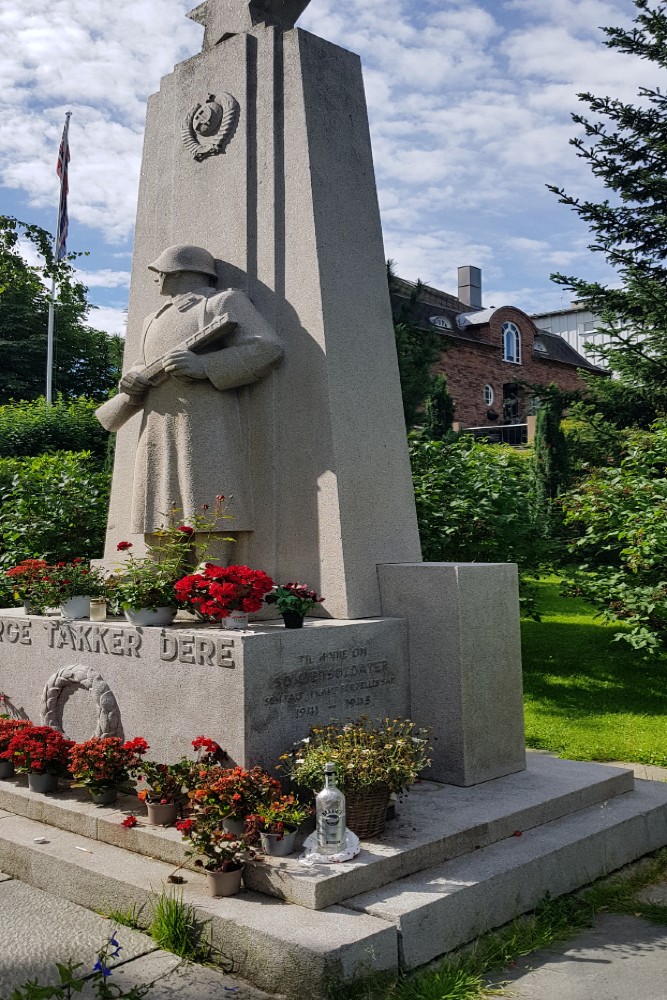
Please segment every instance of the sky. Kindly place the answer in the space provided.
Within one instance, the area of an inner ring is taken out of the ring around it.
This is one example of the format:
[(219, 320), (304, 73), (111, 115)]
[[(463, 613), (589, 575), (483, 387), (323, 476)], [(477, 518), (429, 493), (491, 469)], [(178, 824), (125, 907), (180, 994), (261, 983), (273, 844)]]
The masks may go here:
[[(545, 188), (552, 182), (581, 197), (601, 199), (605, 192), (568, 142), (579, 131), (569, 116), (585, 109), (576, 97), (581, 91), (633, 101), (640, 87), (665, 85), (656, 66), (604, 47), (600, 25), (629, 25), (635, 12), (633, 0), (357, 0), (311, 0), (298, 25), (362, 57), (386, 254), (400, 275), (456, 294), (458, 266), (471, 264), (482, 268), (484, 306), (514, 305), (530, 313), (568, 307), (569, 295), (548, 279), (554, 270), (604, 282), (614, 279), (599, 256), (588, 251), (589, 232), (577, 216)], [(146, 101), (177, 62), (200, 52), (203, 28), (183, 16), (196, 4), (191, 0), (51, 0), (0, 0), (0, 211), (54, 231), (59, 193), (55, 165), (66, 110), (72, 111), (68, 249), (88, 253), (78, 264), (92, 304), (90, 324), (113, 333), (124, 333)]]

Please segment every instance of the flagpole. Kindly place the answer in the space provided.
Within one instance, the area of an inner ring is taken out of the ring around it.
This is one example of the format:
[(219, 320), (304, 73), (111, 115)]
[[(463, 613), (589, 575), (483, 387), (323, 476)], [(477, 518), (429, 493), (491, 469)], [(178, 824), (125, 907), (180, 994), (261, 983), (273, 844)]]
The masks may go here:
[[(66, 255), (66, 243), (68, 227), (67, 199), (68, 191), (68, 165), (70, 157), (68, 135), (71, 112), (67, 112), (57, 162), (57, 174), (60, 179), (60, 192), (58, 216), (54, 241), (54, 266)], [(45, 396), (47, 405), (51, 405), (53, 400), (53, 376), (56, 280), (54, 275), (52, 280), (48, 314), (47, 335), (47, 352)]]
[(55, 309), (56, 287), (55, 276), (52, 280), (48, 314), (47, 339), (47, 354), (46, 383), (45, 396), (47, 404), (52, 404), (52, 387), (53, 365), (54, 343), (54, 331)]

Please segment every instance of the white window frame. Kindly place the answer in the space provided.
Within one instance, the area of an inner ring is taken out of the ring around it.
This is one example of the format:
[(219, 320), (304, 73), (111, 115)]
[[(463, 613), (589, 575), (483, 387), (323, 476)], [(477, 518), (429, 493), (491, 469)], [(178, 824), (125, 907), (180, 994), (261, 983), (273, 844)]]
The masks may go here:
[(494, 399), (494, 392), (493, 387), (489, 384), (485, 384), (483, 390), (483, 396), (484, 402), (486, 406), (492, 406)]
[(503, 352), (503, 360), (509, 363), (521, 365), (521, 338), (519, 328), (512, 322), (508, 322), (502, 323)]

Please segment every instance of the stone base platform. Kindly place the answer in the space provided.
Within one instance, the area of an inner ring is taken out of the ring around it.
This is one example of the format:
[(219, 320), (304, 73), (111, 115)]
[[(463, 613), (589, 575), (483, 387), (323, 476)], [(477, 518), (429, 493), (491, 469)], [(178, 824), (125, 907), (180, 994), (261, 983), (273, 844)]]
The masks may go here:
[(346, 621), (312, 618), (300, 629), (286, 629), (281, 621), (260, 622), (238, 631), (178, 618), (170, 627), (134, 627), (121, 618), (99, 623), (66, 620), (58, 616), (26, 615), (16, 609), (0, 609), (0, 690), (4, 692), (10, 712), (63, 730), (67, 736), (79, 741), (98, 735), (142, 736), (149, 741), (152, 759), (170, 761), (191, 753), (191, 740), (204, 733), (226, 749), (233, 763), (246, 767), (259, 764), (272, 771), (281, 755), (307, 734), (310, 725), (367, 714), (373, 718), (410, 716), (407, 623), (398, 617)]
[[(323, 871), (302, 868), (295, 859), (279, 859), (249, 866), (246, 891), (231, 899), (210, 899), (201, 873), (182, 869), (184, 897), (210, 919), (215, 942), (235, 960), (238, 972), (261, 988), (303, 1000), (303, 982), (311, 983), (310, 997), (324, 997), (328, 983), (380, 969), (414, 968), (533, 908), (548, 893), (557, 897), (667, 844), (667, 785), (633, 780), (631, 772), (604, 766), (568, 762), (531, 754), (529, 770), (467, 789), (425, 783), (409, 795), (400, 817), (388, 825), (386, 838), (366, 845), (356, 862)], [(30, 795), (15, 782), (1, 782), (0, 787), (0, 870), (90, 908), (106, 910), (145, 902), (151, 892), (159, 891), (184, 855), (178, 832), (141, 825), (130, 831), (120, 826), (123, 811), (93, 806), (68, 790), (49, 796)], [(135, 799), (126, 803), (138, 811)]]

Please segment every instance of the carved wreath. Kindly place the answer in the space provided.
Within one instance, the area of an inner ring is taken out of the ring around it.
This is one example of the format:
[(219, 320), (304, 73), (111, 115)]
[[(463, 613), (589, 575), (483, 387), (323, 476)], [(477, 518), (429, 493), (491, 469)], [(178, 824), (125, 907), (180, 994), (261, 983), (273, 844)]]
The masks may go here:
[(198, 103), (193, 106), (184, 120), (181, 131), (182, 142), (191, 153), (194, 159), (200, 162), (209, 156), (223, 154), (237, 127), (240, 109), (239, 104), (233, 96), (225, 92), (218, 99), (211, 93), (204, 103)]
[(63, 732), (62, 720), (64, 707), (70, 693), (68, 689), (79, 687), (91, 692), (96, 700), (98, 708), (98, 719), (95, 736), (102, 737), (118, 736), (123, 737), (120, 710), (114, 695), (106, 681), (91, 668), (78, 665), (71, 665), (60, 669), (48, 679), (43, 691), (41, 713), (42, 723)]

